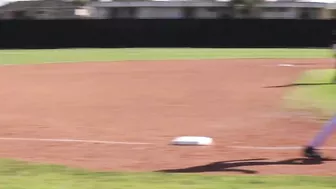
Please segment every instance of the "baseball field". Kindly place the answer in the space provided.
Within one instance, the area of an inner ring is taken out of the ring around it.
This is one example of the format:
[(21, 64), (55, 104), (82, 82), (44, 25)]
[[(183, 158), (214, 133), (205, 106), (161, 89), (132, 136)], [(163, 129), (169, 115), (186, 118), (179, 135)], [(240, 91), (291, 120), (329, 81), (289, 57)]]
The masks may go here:
[[(30, 189), (43, 188), (57, 189), (126, 188), (134, 187), (142, 189), (169, 188), (309, 188), (336, 188), (336, 137), (331, 137), (323, 148), (323, 153), (333, 158), (327, 161), (314, 161), (301, 158), (301, 149), (319, 130), (326, 119), (336, 111), (336, 100), (332, 97), (336, 91), (336, 86), (331, 82), (334, 76), (334, 61), (330, 49), (134, 49), (61, 49), (39, 50), (0, 50), (0, 57), (0, 162), (0, 188)], [(215, 144), (208, 146), (176, 146), (168, 144), (173, 138), (184, 135), (213, 137)]]

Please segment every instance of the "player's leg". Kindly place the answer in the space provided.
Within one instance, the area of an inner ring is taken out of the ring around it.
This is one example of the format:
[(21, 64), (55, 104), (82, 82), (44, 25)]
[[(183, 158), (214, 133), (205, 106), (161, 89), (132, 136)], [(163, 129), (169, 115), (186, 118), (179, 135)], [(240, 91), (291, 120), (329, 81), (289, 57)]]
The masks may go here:
[[(322, 146), (327, 139), (336, 129), (336, 114), (329, 122), (325, 124), (321, 131), (317, 135), (304, 150), (304, 156), (311, 158), (321, 158), (321, 156), (319, 152), (317, 150), (318, 147)], [(332, 48), (335, 64), (335, 69), (336, 67), (336, 29), (335, 31), (334, 29), (332, 34), (334, 39), (333, 38)], [(336, 82), (336, 75), (334, 78), (334, 82)]]
[(336, 129), (336, 116), (334, 116), (330, 121), (326, 123), (322, 129), (309, 144), (305, 149), (304, 151), (304, 155), (307, 157), (312, 158), (321, 158), (321, 156), (317, 151), (316, 149), (323, 145), (327, 139)]

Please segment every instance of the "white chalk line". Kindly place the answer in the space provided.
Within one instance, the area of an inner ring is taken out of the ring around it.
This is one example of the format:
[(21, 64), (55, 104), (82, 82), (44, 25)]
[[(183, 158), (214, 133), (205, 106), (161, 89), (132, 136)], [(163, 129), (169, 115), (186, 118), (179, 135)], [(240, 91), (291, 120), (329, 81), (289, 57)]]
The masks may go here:
[[(99, 144), (120, 145), (151, 145), (154, 143), (137, 142), (117, 141), (113, 141), (93, 140), (71, 139), (63, 139), (53, 138), (55, 139), (49, 138), (26, 138), (6, 137), (0, 137), (0, 140), (13, 141), (21, 141), (42, 142), (53, 142), (74, 143), (82, 143)], [(303, 146), (251, 146), (227, 146), (230, 148), (242, 149), (255, 150), (299, 150), (303, 149)], [(327, 150), (336, 150), (336, 147), (322, 147), (318, 149)]]
[[(262, 146), (228, 146), (231, 148), (242, 149), (259, 150), (300, 150), (304, 148), (303, 146), (268, 146), (270, 147)], [(336, 150), (336, 147), (322, 147), (318, 149), (327, 150)]]
[(277, 64), (276, 66), (281, 67), (295, 67), (310, 68), (317, 68), (321, 66), (322, 65), (310, 64), (285, 64), (285, 63), (283, 64), (279, 63), (281, 64)]
[(19, 141), (30, 141), (49, 142), (58, 142), (77, 143), (83, 143), (102, 144), (107, 144), (118, 145), (116, 144), (123, 145), (149, 145), (153, 143), (136, 142), (118, 141), (111, 141), (93, 140), (89, 140), (71, 139), (60, 139), (54, 138), (56, 139), (40, 138), (24, 138), (6, 137), (0, 137), (0, 140)]

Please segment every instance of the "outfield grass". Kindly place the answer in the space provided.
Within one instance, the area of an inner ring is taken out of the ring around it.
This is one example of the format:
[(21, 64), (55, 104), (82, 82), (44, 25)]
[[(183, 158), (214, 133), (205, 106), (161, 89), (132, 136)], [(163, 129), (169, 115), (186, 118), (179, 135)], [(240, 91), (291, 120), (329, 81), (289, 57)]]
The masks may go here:
[(176, 59), (180, 60), (187, 59), (211, 59), (234, 58), (327, 58), (331, 57), (331, 51), (328, 49), (206, 49), (180, 48), (148, 49), (131, 48), (127, 49), (70, 49), (38, 50), (0, 50), (0, 64), (18, 64), (41, 63), (68, 62), (97, 61), (111, 61), (134, 60), (169, 60)]
[(333, 115), (336, 111), (336, 100), (335, 96), (336, 92), (336, 84), (331, 83), (336, 73), (336, 71), (332, 69), (321, 69), (319, 70), (310, 70), (303, 73), (298, 79), (295, 83), (316, 84), (314, 85), (308, 85), (296, 86), (292, 89), (289, 92), (285, 97), (287, 107), (293, 109), (310, 110), (316, 113), (321, 113), (320, 116), (329, 116)]
[(122, 173), (92, 172), (81, 170), (72, 169), (60, 166), (50, 165), (34, 165), (22, 162), (7, 160), (0, 160), (0, 188), (9, 189), (86, 189), (129, 189), (133, 187), (137, 189), (162, 189), (166, 188), (173, 189), (210, 189), (214, 188), (219, 189), (241, 188), (256, 189), (264, 188), (271, 189), (275, 188), (308, 189), (336, 188), (336, 181), (334, 177), (320, 177), (276, 176), (260, 176), (256, 177), (250, 176), (228, 176), (182, 175), (177, 175), (160, 173)]

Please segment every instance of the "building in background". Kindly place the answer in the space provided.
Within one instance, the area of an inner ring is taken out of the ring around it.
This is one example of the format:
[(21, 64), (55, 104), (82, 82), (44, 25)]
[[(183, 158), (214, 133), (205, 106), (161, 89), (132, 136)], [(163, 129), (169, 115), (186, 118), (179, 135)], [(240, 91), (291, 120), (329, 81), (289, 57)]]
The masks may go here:
[[(140, 0), (113, 0), (115, 1), (97, 2), (90, 3), (90, 10), (93, 17), (98, 18), (169, 18), (173, 19), (184, 18), (228, 18), (232, 17), (228, 1), (202, 0), (184, 0), (186, 1), (178, 0), (162, 1)], [(335, 13), (336, 10), (335, 6), (336, 2), (317, 2), (305, 1), (283, 0), (276, 1), (267, 1), (259, 5), (260, 10), (258, 13), (257, 18), (271, 19), (327, 19), (336, 18)], [(249, 18), (249, 15), (240, 14), (239, 18)]]
[[(24, 1), (12, 2), (0, 7), (0, 19), (78, 19), (99, 19), (130, 18), (157, 19), (165, 18), (169, 19), (190, 18), (251, 18), (252, 15), (243, 11), (234, 14), (233, 16), (229, 0), (163, 0), (78, 0), (36, 0), (32, 1)], [(266, 0), (258, 6), (258, 12), (253, 14), (253, 18), (272, 19), (336, 19), (336, 0), (304, 0)]]
[(34, 0), (32, 1), (16, 1), (8, 3), (0, 7), (0, 19), (68, 19), (87, 18), (89, 15), (86, 8), (85, 8), (84, 4), (72, 1), (54, 0)]

